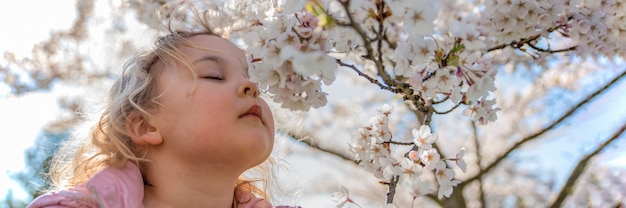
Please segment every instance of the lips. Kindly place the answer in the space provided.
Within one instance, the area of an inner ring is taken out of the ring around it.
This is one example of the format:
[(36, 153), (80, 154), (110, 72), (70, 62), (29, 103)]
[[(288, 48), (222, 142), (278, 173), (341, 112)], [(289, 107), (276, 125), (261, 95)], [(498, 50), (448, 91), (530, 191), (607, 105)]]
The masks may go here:
[(248, 109), (244, 114), (240, 116), (240, 118), (249, 117), (256, 117), (262, 120), (262, 111), (261, 107), (257, 105), (254, 105)]

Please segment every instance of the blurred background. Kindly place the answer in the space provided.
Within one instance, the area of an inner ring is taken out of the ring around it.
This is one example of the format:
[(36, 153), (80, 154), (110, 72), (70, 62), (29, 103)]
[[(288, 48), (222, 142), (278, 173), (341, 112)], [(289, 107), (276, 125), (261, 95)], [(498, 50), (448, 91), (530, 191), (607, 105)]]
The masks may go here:
[[(548, 205), (565, 186), (570, 188), (565, 205), (598, 207), (617, 206), (626, 199), (626, 156), (624, 136), (616, 133), (626, 122), (626, 80), (622, 80), (626, 65), (621, 57), (568, 58), (555, 55), (552, 63), (545, 68), (502, 66), (496, 79), (498, 107), (502, 108), (497, 121), (485, 126), (476, 125), (458, 112), (437, 116), (433, 122), (433, 131), (439, 134), (439, 145), (444, 147), (442, 154), (451, 156), (462, 146), (466, 147), (467, 174), (456, 170), (456, 177), (465, 184), (459, 191), (467, 207), (531, 207)], [(40, 176), (48, 156), (55, 151), (56, 144), (66, 138), (70, 127), (80, 120), (79, 113), (82, 107), (99, 100), (119, 71), (123, 62), (133, 52), (149, 46), (156, 33), (142, 21), (155, 3), (116, 0), (68, 1), (28, 0), (5, 2), (0, 7), (0, 23), (4, 31), (0, 37), (0, 118), (0, 137), (5, 144), (0, 145), (0, 207), (23, 207), (38, 194), (37, 190), (45, 185)], [(362, 207), (383, 207), (386, 189), (372, 175), (357, 165), (348, 146), (357, 128), (366, 124), (384, 102), (396, 106), (390, 122), (395, 138), (410, 140), (410, 129), (416, 127), (416, 120), (398, 97), (384, 93), (350, 71), (341, 69), (337, 72), (338, 82), (324, 89), (330, 94), (328, 106), (306, 112), (292, 112), (273, 105), (279, 128), (279, 136), (276, 156), (284, 159), (285, 170), (280, 181), (294, 191), (282, 198), (282, 203), (301, 205), (305, 207), (335, 207), (330, 195), (344, 186), (349, 189), (351, 198)], [(429, 207), (441, 206), (441, 202), (432, 197), (420, 197), (414, 202)], [(413, 199), (407, 195), (397, 194), (396, 207), (408, 207)], [(565, 183), (572, 175), (576, 184)], [(577, 172), (575, 166), (583, 164), (584, 169)], [(608, 141), (606, 148), (598, 148)]]

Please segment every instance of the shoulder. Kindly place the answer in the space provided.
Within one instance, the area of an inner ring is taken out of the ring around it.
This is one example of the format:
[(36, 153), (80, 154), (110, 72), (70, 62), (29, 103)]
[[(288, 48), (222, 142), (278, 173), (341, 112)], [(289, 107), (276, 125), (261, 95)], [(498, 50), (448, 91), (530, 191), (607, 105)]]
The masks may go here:
[(105, 207), (141, 207), (144, 193), (143, 190), (143, 180), (138, 167), (133, 162), (127, 162), (123, 168), (115, 168), (111, 167), (107, 168), (93, 176), (86, 184), (87, 188), (94, 194)]
[(142, 207), (143, 193), (143, 181), (139, 169), (134, 163), (128, 162), (124, 167), (120, 168), (108, 167), (94, 175), (86, 184), (82, 184), (70, 190), (61, 191), (48, 193), (41, 196), (32, 201), (27, 208), (52, 207)]
[(88, 208), (95, 207), (93, 208), (99, 207), (98, 204), (97, 199), (90, 194), (83, 186), (78, 186), (73, 189), (47, 193), (38, 197), (29, 204), (26, 208), (55, 207), (83, 207)]

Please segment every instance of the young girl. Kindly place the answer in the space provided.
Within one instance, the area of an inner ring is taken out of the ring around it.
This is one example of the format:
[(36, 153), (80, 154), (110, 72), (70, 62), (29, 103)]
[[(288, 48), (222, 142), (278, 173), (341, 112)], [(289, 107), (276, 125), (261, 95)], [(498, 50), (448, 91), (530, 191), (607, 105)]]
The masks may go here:
[[(55, 190), (36, 198), (28, 207), (192, 207), (271, 207), (266, 190), (269, 179), (268, 167), (272, 165), (268, 160), (274, 144), (274, 123), (272, 113), (266, 103), (259, 96), (257, 85), (250, 81), (247, 73), (248, 67), (244, 52), (232, 43), (212, 32), (207, 23), (202, 23), (202, 30), (193, 32), (175, 31), (170, 27), (170, 34), (158, 38), (155, 49), (137, 55), (126, 64), (123, 72), (110, 91), (106, 106), (98, 121), (91, 129), (89, 138), (76, 137), (56, 154), (50, 172), (50, 177)], [(264, 170), (259, 178), (250, 179), (241, 175), (250, 168)]]

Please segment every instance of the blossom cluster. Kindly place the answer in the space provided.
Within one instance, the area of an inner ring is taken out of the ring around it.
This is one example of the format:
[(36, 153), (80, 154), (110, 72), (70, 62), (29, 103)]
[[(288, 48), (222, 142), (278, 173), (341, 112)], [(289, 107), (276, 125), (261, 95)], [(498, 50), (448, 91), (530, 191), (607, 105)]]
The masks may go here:
[(626, 3), (620, 0), (606, 0), (602, 1), (590, 0), (582, 0), (577, 7), (577, 11), (571, 14), (572, 19), (571, 24), (571, 30), (567, 35), (578, 45), (577, 52), (580, 56), (592, 52), (596, 52), (601, 55), (609, 57), (615, 55), (626, 57), (626, 39), (622, 38), (626, 35), (626, 14), (623, 12), (626, 11)]
[[(249, 14), (236, 17), (247, 24), (240, 32), (250, 56), (252, 75), (283, 107), (298, 110), (304, 110), (324, 106), (327, 102), (322, 86), (334, 82), (337, 63), (357, 63), (364, 70), (372, 65), (371, 60), (365, 58), (368, 54), (375, 58), (380, 54), (384, 68), (396, 80), (410, 84), (414, 94), (424, 100), (449, 99), (458, 105), (465, 104), (474, 113), (467, 113), (473, 120), (486, 123), (495, 119), (496, 109), (483, 104), (496, 102), (488, 97), (494, 89), (495, 68), (490, 65), (495, 59), (502, 60), (515, 57), (516, 54), (504, 53), (497, 57), (489, 56), (489, 46), (516, 43), (523, 50), (522, 45), (527, 44), (526, 48), (538, 47), (541, 40), (533, 37), (555, 38), (550, 34), (559, 33), (561, 39), (568, 39), (580, 55), (595, 52), (606, 56), (626, 54), (626, 45), (622, 37), (626, 32), (623, 26), (626, 21), (623, 2), (614, 0), (601, 1), (591, 0), (494, 0), (467, 2), (426, 0), (422, 1), (396, 0), (375, 1), (371, 0), (352, 0), (348, 1), (316, 0), (272, 1), (275, 3), (256, 3), (252, 1), (238, 0), (231, 4), (243, 5), (233, 9)], [(169, 9), (175, 1), (133, 1), (127, 2), (139, 9), (137, 13), (139, 20), (155, 28), (159, 27), (157, 14), (148, 11)], [(223, 15), (210, 15), (221, 28), (234, 18), (224, 20)], [(539, 51), (559, 51), (558, 44), (544, 43), (545, 48), (534, 48)], [(211, 5), (206, 8), (226, 8)], [(230, 16), (238, 12), (229, 10)], [(367, 47), (380, 50), (367, 51)], [(376, 31), (384, 31), (381, 35)]]
[[(419, 97), (423, 103), (439, 99), (449, 99), (457, 105), (469, 105), (473, 112), (471, 118), (482, 123), (495, 120), (498, 109), (483, 104), (496, 102), (489, 99), (489, 93), (494, 90), (495, 68), (490, 66), (490, 58), (479, 51), (481, 39), (479, 31), (473, 27), (459, 27), (464, 22), (454, 21), (449, 28), (436, 25), (441, 6), (439, 1), (429, 0), (416, 2), (404, 0), (389, 0), (384, 8), (389, 14), (385, 19), (375, 18), (381, 14), (375, 14), (383, 2), (367, 1), (350, 1), (348, 5), (335, 1), (312, 1), (300, 0), (296, 1), (279, 1), (279, 7), (271, 9), (264, 14), (253, 14), (237, 18), (248, 18), (237, 23), (245, 22), (247, 26), (238, 30), (238, 36), (243, 42), (248, 53), (251, 79), (259, 83), (260, 87), (285, 108), (304, 111), (326, 105), (327, 101), (327, 93), (322, 90), (322, 85), (331, 85), (334, 81), (339, 64), (356, 63), (355, 70), (365, 70), (378, 61), (384, 65), (383, 71), (371, 76), (384, 76), (387, 72), (399, 83), (404, 83), (411, 87), (412, 96)], [(208, 4), (202, 7), (208, 9), (212, 23), (225, 31), (226, 23), (233, 19), (237, 8), (224, 5)], [(371, 37), (381, 36), (375, 32), (381, 28), (385, 28), (385, 34), (389, 43), (380, 45), (381, 41), (370, 41)], [(164, 10), (174, 6), (169, 3), (148, 1), (143, 3), (155, 7), (162, 4)], [(138, 13), (145, 23), (156, 25), (148, 19), (156, 18), (146, 13)], [(374, 55), (380, 54), (380, 60), (364, 59), (368, 54)], [(255, 3), (247, 2), (241, 9), (255, 7)], [(391, 87), (400, 86), (395, 83), (383, 83)], [(181, 17), (181, 22), (185, 24), (189, 18)]]
[(251, 78), (260, 83), (262, 89), (273, 95), (274, 101), (281, 103), (283, 107), (295, 110), (307, 110), (311, 107), (320, 107), (326, 105), (327, 101), (326, 97), (327, 93), (323, 92), (321, 88), (322, 83), (329, 86), (335, 79), (334, 72), (338, 66), (336, 60), (327, 54), (330, 49), (329, 43), (325, 33), (318, 26), (318, 19), (307, 11), (290, 15), (277, 15), (261, 20), (254, 26), (250, 28), (243, 39), (247, 45), (250, 61)]
[[(433, 134), (429, 126), (423, 125), (418, 129), (412, 129), (413, 141), (409, 143), (403, 143), (394, 141), (388, 124), (389, 116), (393, 112), (393, 107), (389, 105), (384, 105), (375, 116), (370, 119), (370, 124), (364, 127), (359, 128), (357, 136), (353, 137), (353, 142), (349, 144), (350, 148), (359, 164), (379, 179), (385, 182), (392, 181), (394, 177), (398, 177), (398, 183), (404, 185), (413, 197), (419, 197), (433, 192), (435, 183), (426, 179), (422, 174), (425, 171), (433, 171), (438, 187), (438, 197), (441, 198), (444, 196), (449, 197), (453, 191), (453, 187), (461, 182), (458, 180), (454, 179), (455, 173), (452, 168), (449, 167), (445, 161), (454, 161), (460, 169), (464, 172), (466, 171), (466, 164), (463, 158), (465, 150), (461, 148), (455, 157), (446, 159), (441, 157), (437, 149), (433, 148), (433, 145), (437, 139), (437, 134)], [(390, 145), (410, 145), (414, 147), (400, 158), (394, 157), (391, 151), (395, 149)]]
[[(605, 0), (601, 1), (593, 0), (488, 0), (483, 3), (484, 8), (480, 14), (481, 18), (476, 23), (480, 29), (489, 39), (497, 44), (505, 44), (526, 39), (538, 35), (552, 40), (560, 36), (550, 36), (551, 31), (559, 32), (561, 38), (570, 40), (562, 43), (567, 45), (555, 44), (550, 47), (543, 48), (543, 50), (550, 51), (565, 49), (572, 46), (576, 46), (575, 52), (579, 55), (594, 53), (606, 56), (618, 55), (622, 57), (626, 55), (625, 41), (622, 37), (626, 34), (626, 29), (622, 26), (626, 24), (625, 5), (621, 0)], [(532, 44), (538, 44), (535, 39)]]
[(468, 18), (459, 20), (455, 19), (446, 24), (438, 23), (437, 19), (442, 8), (439, 1), (420, 1), (418, 7), (411, 1), (400, 0), (388, 1), (391, 12), (390, 21), (396, 20), (403, 23), (403, 28), (398, 29), (396, 42), (397, 46), (387, 59), (394, 63), (393, 72), (396, 77), (406, 77), (415, 94), (423, 99), (432, 101), (438, 98), (448, 99), (456, 105), (470, 105), (469, 109), (473, 109), (472, 120), (485, 124), (496, 119), (495, 113), (500, 110), (484, 103), (491, 103), (495, 104), (495, 100), (489, 99), (489, 93), (495, 90), (494, 82), (497, 70), (491, 66), (491, 57), (486, 55), (480, 50), (484, 48), (483, 40), (480, 33), (475, 24), (467, 24)]
[(576, 10), (577, 0), (558, 0), (554, 1), (540, 0), (487, 0), (484, 4), (485, 8), (482, 13), (486, 18), (483, 18), (481, 23), (485, 32), (498, 43), (508, 43), (519, 40), (523, 38), (530, 37), (537, 35), (547, 36), (550, 28), (560, 23), (564, 23), (564, 19), (567, 19), (567, 15)]
[[(495, 90), (494, 83), (496, 71), (490, 64), (490, 59), (485, 57), (480, 51), (473, 49), (465, 50), (467, 45), (476, 48), (479, 34), (473, 30), (459, 30), (442, 33), (436, 30), (434, 21), (438, 14), (440, 5), (435, 0), (419, 1), (420, 6), (411, 5), (412, 1), (390, 1), (387, 8), (391, 15), (381, 22), (372, 16), (371, 12), (376, 10), (380, 5), (372, 1), (352, 1), (348, 6), (332, 1), (294, 1), (285, 4), (283, 9), (257, 21), (253, 26), (247, 29), (244, 38), (250, 57), (252, 77), (284, 107), (297, 110), (307, 110), (311, 107), (318, 107), (326, 105), (326, 93), (321, 90), (322, 84), (329, 85), (335, 80), (334, 74), (338, 67), (337, 63), (357, 63), (366, 68), (374, 62), (355, 57), (363, 57), (370, 53), (380, 53), (386, 71), (398, 81), (406, 83), (412, 88), (413, 96), (419, 97), (424, 102), (440, 99), (449, 99), (457, 105), (470, 105), (474, 111), (471, 118), (482, 123), (496, 120), (495, 113), (499, 109), (483, 104), (496, 102), (489, 99), (489, 92)], [(359, 35), (375, 36), (376, 29), (381, 27), (391, 28), (388, 32), (389, 39), (393, 40), (393, 47), (388, 44), (379, 46), (375, 41), (368, 41)], [(379, 48), (381, 49), (367, 52), (366, 48)], [(310, 9), (301, 10), (305, 6)]]
[[(321, 87), (334, 83), (337, 69), (353, 70), (360, 76), (383, 89), (399, 94), (405, 99), (412, 99), (415, 109), (422, 110), (446, 101), (455, 105), (452, 109), (435, 113), (450, 112), (459, 106), (464, 105), (463, 114), (482, 125), (496, 120), (499, 109), (491, 94), (496, 90), (494, 84), (498, 67), (504, 64), (515, 65), (525, 61), (539, 66), (546, 61), (546, 56), (554, 53), (572, 51), (580, 55), (626, 56), (626, 15), (624, 3), (619, 0), (496, 0), (472, 1), (444, 0), (287, 0), (266, 1), (236, 0), (239, 11), (230, 11), (229, 15), (246, 14), (238, 17), (245, 25), (236, 36), (244, 43), (248, 56), (251, 78), (283, 108), (305, 111), (327, 105), (327, 94)], [(367, 126), (360, 128), (350, 147), (360, 164), (381, 180), (389, 182), (397, 179), (416, 197), (433, 192), (437, 183), (439, 188), (439, 197), (451, 195), (453, 187), (459, 183), (445, 161), (454, 162), (464, 171), (466, 165), (462, 158), (465, 149), (460, 150), (455, 158), (442, 159), (434, 145), (437, 137), (427, 125), (412, 130), (414, 141), (408, 144), (394, 141), (388, 123), (391, 107), (385, 105)], [(145, 12), (160, 6), (171, 7), (173, 0), (129, 0), (131, 4), (139, 4), (138, 20), (156, 26), (155, 15)], [(392, 145), (409, 145), (413, 148), (397, 159), (392, 153)], [(422, 177), (423, 171), (433, 171), (436, 181), (429, 181)], [(219, 23), (229, 24), (224, 15), (213, 15), (212, 19)], [(225, 8), (220, 6), (206, 6), (213, 8)]]

